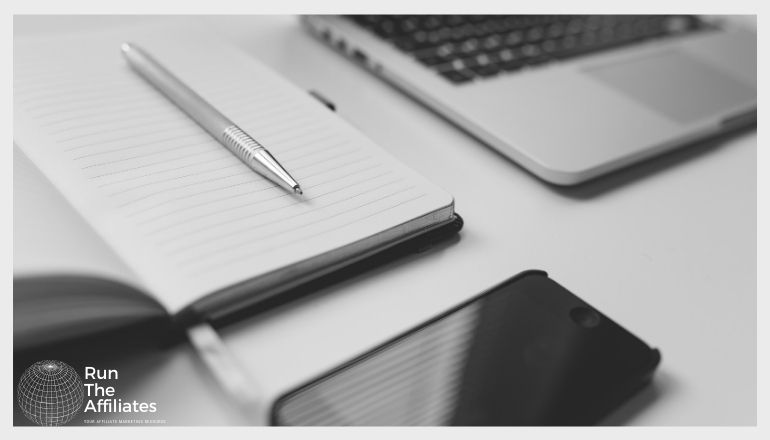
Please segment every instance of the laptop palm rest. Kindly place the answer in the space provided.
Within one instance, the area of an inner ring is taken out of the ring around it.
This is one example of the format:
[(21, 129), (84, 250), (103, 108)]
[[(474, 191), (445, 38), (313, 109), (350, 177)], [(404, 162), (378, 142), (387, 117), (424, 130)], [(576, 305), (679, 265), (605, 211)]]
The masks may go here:
[(590, 76), (655, 111), (679, 123), (686, 124), (728, 111), (753, 100), (756, 95), (756, 89), (725, 73), (681, 51), (671, 50), (627, 61), (602, 66), (590, 67), (585, 70)]

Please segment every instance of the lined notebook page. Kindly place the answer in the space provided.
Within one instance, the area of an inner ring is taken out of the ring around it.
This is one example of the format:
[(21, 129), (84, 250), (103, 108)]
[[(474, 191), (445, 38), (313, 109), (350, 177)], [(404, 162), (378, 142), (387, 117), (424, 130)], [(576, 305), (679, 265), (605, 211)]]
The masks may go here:
[[(149, 289), (172, 313), (206, 294), (295, 264), (396, 227), (401, 235), (435, 220), (436, 211), (451, 212), (452, 197), (400, 164), (303, 91), (296, 88), (246, 54), (214, 37), (176, 25), (121, 29), (66, 37), (14, 40), (14, 140), (137, 274)], [(125, 40), (139, 44), (228, 117), (266, 146), (300, 183), (306, 195), (295, 197), (249, 169), (189, 118), (128, 68), (120, 55), (119, 44)], [(406, 223), (423, 216), (421, 224)]]
[(62, 196), (52, 184), (26, 156), (14, 146), (13, 157), (13, 272), (14, 278), (26, 278), (42, 276), (61, 275), (108, 278), (125, 284), (142, 287), (136, 276), (104, 241), (94, 234), (93, 230)]

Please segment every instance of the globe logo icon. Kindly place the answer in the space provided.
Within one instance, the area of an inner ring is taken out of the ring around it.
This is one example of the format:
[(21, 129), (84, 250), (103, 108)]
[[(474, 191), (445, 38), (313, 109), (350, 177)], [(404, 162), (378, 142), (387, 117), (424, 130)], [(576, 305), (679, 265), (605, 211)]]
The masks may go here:
[(42, 426), (60, 426), (72, 420), (78, 413), (83, 403), (84, 398), (83, 383), (74, 369), (69, 365), (63, 362), (55, 360), (44, 360), (36, 363), (26, 369), (19, 382), (17, 390), (18, 403), (24, 414), (28, 419)]

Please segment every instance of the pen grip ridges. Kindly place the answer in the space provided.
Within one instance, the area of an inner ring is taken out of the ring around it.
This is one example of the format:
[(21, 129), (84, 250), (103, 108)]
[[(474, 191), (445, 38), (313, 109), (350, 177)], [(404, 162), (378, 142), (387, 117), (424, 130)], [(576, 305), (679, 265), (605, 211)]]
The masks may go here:
[(223, 141), (227, 148), (244, 162), (249, 164), (254, 155), (260, 150), (264, 150), (264, 147), (237, 126), (235, 125), (226, 127), (223, 133)]

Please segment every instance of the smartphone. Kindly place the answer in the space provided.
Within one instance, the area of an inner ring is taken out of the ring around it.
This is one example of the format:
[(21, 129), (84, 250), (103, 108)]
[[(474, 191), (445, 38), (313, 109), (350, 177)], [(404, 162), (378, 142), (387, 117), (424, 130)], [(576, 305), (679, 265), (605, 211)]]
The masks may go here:
[(589, 425), (595, 423), (649, 382), (661, 358), (660, 353), (554, 281), (545, 272), (532, 270), (521, 273), (464, 303), (329, 371), (277, 399), (271, 411), (271, 422), (277, 425), (366, 425), (370, 426), (457, 425)]

